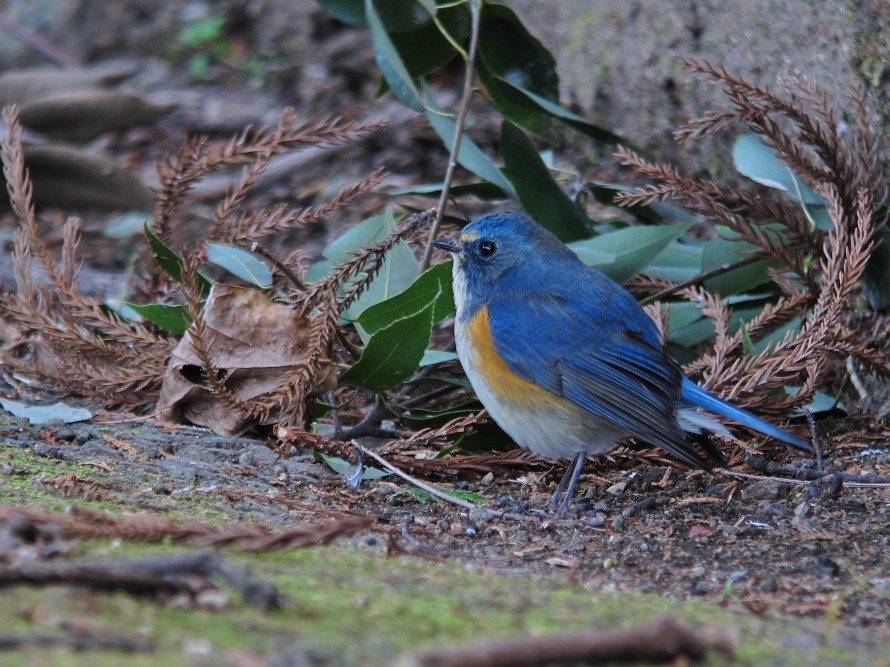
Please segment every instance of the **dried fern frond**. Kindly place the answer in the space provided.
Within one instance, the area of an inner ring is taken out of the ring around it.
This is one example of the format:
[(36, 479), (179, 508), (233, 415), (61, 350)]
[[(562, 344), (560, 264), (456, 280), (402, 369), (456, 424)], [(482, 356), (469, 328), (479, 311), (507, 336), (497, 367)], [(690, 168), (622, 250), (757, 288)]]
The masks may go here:
[[(626, 147), (619, 146), (615, 154), (624, 165), (633, 167), (640, 173), (656, 181), (656, 184), (643, 186), (636, 192), (620, 192), (613, 201), (620, 206), (638, 206), (668, 199), (679, 200), (690, 209), (720, 225), (727, 226), (738, 234), (739, 239), (760, 247), (759, 258), (778, 262), (795, 273), (797, 277), (806, 282), (812, 281), (806, 266), (806, 253), (808, 249), (817, 250), (822, 235), (819, 230), (809, 230), (801, 213), (790, 206), (783, 206), (775, 202), (768, 202), (707, 180), (683, 177), (675, 167), (650, 162)], [(766, 226), (781, 222), (795, 241), (794, 245), (784, 241)]]
[[(273, 233), (296, 228), (316, 220), (356, 201), (381, 182), (383, 175), (377, 172), (340, 192), (333, 201), (314, 210), (289, 212), (286, 206), (280, 205), (252, 213), (239, 213), (246, 199), (255, 187), (272, 159), (279, 154), (311, 147), (328, 147), (349, 143), (362, 138), (386, 123), (380, 122), (366, 124), (329, 118), (314, 123), (298, 122), (295, 110), (286, 109), (277, 127), (256, 129), (249, 128), (232, 138), (222, 149), (211, 154), (205, 137), (190, 139), (158, 168), (162, 186), (155, 222), (151, 229), (163, 241), (169, 241), (171, 226), (187, 191), (211, 172), (229, 166), (242, 166), (242, 174), (233, 183), (217, 206), (211, 224), (201, 237), (192, 241), (181, 253), (193, 253), (195, 262), (204, 261), (206, 244), (211, 241), (236, 242), (256, 241)], [(142, 291), (151, 300), (165, 299), (175, 287), (157, 266), (150, 266)]]
[[(79, 241), (79, 219), (71, 218), (64, 224), (62, 258), (59, 267), (40, 237), (32, 200), (32, 185), (23, 157), (22, 128), (15, 108), (7, 107), (3, 113), (11, 134), (2, 143), (2, 156), (10, 199), (19, 222), (13, 255), (13, 263), (18, 293), (3, 295), (3, 307), (20, 323), (37, 335), (37, 348), (53, 360), (40, 362), (34, 354), (21, 355), (22, 346), (1, 352), (4, 364), (20, 371), (44, 376), (52, 369), (49, 380), (57, 385), (110, 402), (132, 403), (135, 395), (140, 393), (142, 403), (151, 401), (171, 346), (170, 341), (151, 332), (144, 326), (126, 323), (98, 303), (85, 298), (76, 285), (76, 252)], [(34, 283), (35, 259), (47, 282), (39, 285)]]
[[(680, 141), (701, 138), (743, 123), (776, 151), (777, 158), (801, 176), (808, 185), (828, 201), (832, 228), (827, 234), (813, 226), (797, 205), (766, 192), (751, 192), (705, 180), (684, 177), (674, 166), (650, 162), (622, 146), (616, 153), (624, 162), (655, 182), (636, 191), (617, 195), (618, 204), (635, 205), (668, 199), (677, 200), (707, 218), (734, 231), (738, 238), (758, 246), (753, 256), (779, 263), (770, 273), (783, 294), (735, 333), (728, 332), (729, 311), (716, 296), (691, 287), (684, 290), (685, 296), (701, 305), (703, 312), (715, 322), (717, 334), (713, 343), (686, 369), (688, 373), (704, 375), (704, 385), (727, 398), (762, 411), (780, 413), (805, 404), (825, 381), (833, 356), (850, 355), (872, 372), (890, 373), (887, 359), (870, 347), (866, 338), (845, 326), (874, 246), (874, 234), (887, 221), (887, 177), (880, 160), (879, 142), (868, 123), (863, 99), (853, 98), (859, 125), (843, 130), (823, 91), (799, 74), (784, 79), (784, 95), (753, 84), (707, 62), (685, 59), (683, 65), (721, 85), (730, 107), (690, 122), (674, 135)], [(753, 340), (761, 339), (797, 316), (802, 325), (758, 354), (747, 357), (742, 345), (745, 332)], [(796, 395), (776, 398), (778, 389), (791, 384), (803, 385)]]
[(241, 164), (253, 162), (257, 156), (268, 152), (273, 155), (310, 147), (329, 147), (357, 141), (374, 131), (386, 125), (385, 121), (365, 123), (330, 117), (311, 123), (298, 124), (296, 111), (290, 108), (285, 110), (278, 129), (270, 131), (264, 128), (257, 131), (248, 129), (234, 138), (217, 154), (205, 157), (201, 165), (203, 169), (211, 170), (222, 164)]
[[(61, 258), (59, 264), (40, 237), (33, 205), (32, 186), (23, 158), (22, 129), (14, 108), (3, 111), (10, 135), (2, 144), (2, 156), (9, 195), (20, 224), (12, 257), (19, 291), (2, 295), (0, 307), (20, 324), (26, 336), (0, 352), (5, 369), (37, 376), (63, 391), (87, 396), (107, 404), (141, 405), (155, 401), (177, 337), (147, 325), (125, 321), (99, 303), (84, 297), (77, 286), (77, 252), (80, 241), (80, 220), (71, 217), (63, 227)], [(287, 111), (276, 129), (247, 130), (234, 138), (221, 150), (211, 153), (206, 137), (192, 138), (159, 167), (161, 186), (153, 231), (162, 241), (168, 241), (189, 189), (212, 170), (228, 165), (243, 166), (243, 174), (218, 204), (213, 223), (205, 235), (181, 250), (183, 284), (177, 284), (157, 266), (147, 272), (143, 293), (155, 300), (183, 302), (193, 324), (192, 339), (210, 390), (234, 407), (246, 409), (229, 391), (221, 375), (214, 369), (201, 315), (202, 299), (197, 270), (202, 261), (208, 239), (249, 240), (313, 221), (349, 205), (370, 192), (384, 177), (379, 171), (343, 189), (333, 200), (315, 207), (291, 211), (282, 205), (251, 214), (239, 211), (273, 155), (305, 147), (341, 144), (363, 137), (380, 125), (328, 119), (314, 123), (298, 123), (294, 111)], [(316, 357), (309, 356), (307, 379), (299, 384), (298, 391), (312, 384), (312, 359), (330, 353), (331, 331), (336, 331), (339, 315), (351, 299), (339, 294), (328, 299), (335, 309), (317, 321), (313, 344)], [(358, 262), (353, 269), (366, 268), (367, 278), (356, 280), (350, 291), (357, 296), (378, 269), (385, 249), (375, 247), (365, 259), (373, 258), (368, 266)], [(289, 401), (305, 400), (288, 390)], [(355, 277), (348, 270), (340, 274), (345, 281)]]
[(282, 205), (252, 213), (244, 213), (230, 223), (214, 227), (208, 235), (209, 240), (217, 240), (225, 242), (240, 242), (255, 241), (280, 231), (298, 228), (318, 221), (341, 209), (349, 206), (374, 190), (386, 177), (384, 170), (380, 169), (371, 174), (343, 188), (331, 201), (318, 206), (289, 211), (287, 206)]
[(176, 152), (158, 164), (158, 173), (161, 185), (156, 214), (152, 226), (153, 231), (162, 241), (169, 241), (172, 218), (181, 205), (184, 196), (202, 174), (201, 164), (208, 148), (208, 138), (203, 136), (188, 138)]

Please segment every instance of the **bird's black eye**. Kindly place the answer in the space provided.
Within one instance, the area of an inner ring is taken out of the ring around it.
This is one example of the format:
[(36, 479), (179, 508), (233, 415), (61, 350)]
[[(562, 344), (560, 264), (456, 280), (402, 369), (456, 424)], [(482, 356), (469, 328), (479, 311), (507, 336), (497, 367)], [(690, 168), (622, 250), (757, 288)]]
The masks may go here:
[(489, 240), (484, 240), (479, 243), (479, 253), (481, 257), (486, 258), (490, 258), (497, 252), (498, 248), (497, 244), (493, 241)]

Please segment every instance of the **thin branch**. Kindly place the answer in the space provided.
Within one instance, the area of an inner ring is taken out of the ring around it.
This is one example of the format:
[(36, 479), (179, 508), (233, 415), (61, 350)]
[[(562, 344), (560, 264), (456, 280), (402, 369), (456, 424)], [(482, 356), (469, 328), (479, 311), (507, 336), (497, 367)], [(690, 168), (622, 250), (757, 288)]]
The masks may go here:
[(251, 243), (251, 251), (260, 255), (273, 264), (288, 280), (295, 289), (302, 291), (306, 291), (306, 286), (291, 268), (286, 265), (269, 251), (257, 242)]
[(443, 492), (435, 487), (424, 482), (405, 473), (384, 459), (374, 451), (365, 448), (356, 442), (353, 442), (354, 447), (363, 455), (372, 458), (388, 470), (415, 486), (440, 499), (462, 507), (468, 510), (475, 510), (478, 506), (474, 503), (469, 502)]
[(743, 259), (730, 264), (725, 264), (712, 270), (694, 277), (681, 283), (676, 284), (664, 289), (657, 293), (639, 300), (642, 306), (660, 300), (691, 287), (696, 287), (711, 279), (737, 269), (762, 260), (762, 258), (759, 254), (755, 253)]
[(473, 90), (474, 69), (479, 37), (479, 30), (481, 19), (481, 0), (469, 0), (469, 5), (471, 16), (471, 31), (468, 55), (467, 59), (463, 92), (455, 124), (455, 133), (451, 148), (442, 190), (437, 207), (436, 219), (430, 231), (427, 245), (421, 263), (421, 271), (426, 270), (429, 266), (433, 248), (432, 244), (438, 234), (447, 206), (454, 171), (457, 165), (458, 154), (463, 134)]

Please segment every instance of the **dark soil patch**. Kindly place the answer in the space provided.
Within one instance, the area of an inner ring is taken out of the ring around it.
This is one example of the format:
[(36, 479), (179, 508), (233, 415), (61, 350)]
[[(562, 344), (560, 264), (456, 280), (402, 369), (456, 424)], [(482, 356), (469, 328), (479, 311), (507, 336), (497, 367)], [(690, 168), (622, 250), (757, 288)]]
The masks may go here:
[[(198, 428), (164, 429), (153, 423), (107, 425), (75, 424), (36, 429), (19, 420), (0, 428), (7, 457), (15, 447), (47, 459), (89, 466), (97, 475), (83, 475), (75, 486), (59, 487), (58, 493), (106, 499), (127, 509), (161, 512), (196, 507), (233, 521), (282, 526), (346, 511), (374, 517), (374, 531), (390, 536), (394, 552), (430, 559), (454, 559), (515, 576), (545, 577), (564, 569), (593, 590), (651, 592), (677, 599), (697, 597), (753, 614), (772, 612), (811, 617), (837, 616), (853, 627), (890, 623), (890, 490), (886, 488), (843, 488), (829, 479), (807, 482), (785, 479), (750, 480), (662, 467), (640, 467), (629, 471), (601, 468), (583, 488), (573, 517), (554, 521), (533, 508), (545, 500), (557, 476), (516, 471), (515, 476), (478, 477), (453, 484), (433, 483), (478, 492), (498, 506), (529, 514), (526, 521), (492, 519), (483, 512), (470, 513), (442, 502), (417, 502), (396, 477), (365, 483), (358, 491), (348, 490), (342, 477), (306, 453), (284, 456), (261, 440), (218, 436)], [(889, 453), (858, 447), (833, 452), (829, 469), (888, 475)], [(28, 502), (28, 496), (4, 493), (9, 503)], [(44, 473), (41, 484), (52, 489), (52, 477)]]

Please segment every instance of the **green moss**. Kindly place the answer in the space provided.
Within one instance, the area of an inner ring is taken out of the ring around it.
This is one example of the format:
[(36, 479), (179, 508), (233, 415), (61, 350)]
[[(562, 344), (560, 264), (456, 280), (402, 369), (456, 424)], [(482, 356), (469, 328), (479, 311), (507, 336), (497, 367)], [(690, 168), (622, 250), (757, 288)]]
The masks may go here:
[[(179, 609), (121, 594), (99, 594), (63, 588), (38, 590), (19, 588), (7, 592), (0, 612), (0, 623), (7, 633), (53, 632), (58, 624), (88, 617), (96, 630), (149, 640), (158, 647), (153, 656), (127, 657), (127, 665), (155, 664), (178, 665), (207, 660), (215, 664), (225, 663), (234, 651), (268, 657), (288, 653), (323, 655), (333, 664), (389, 665), (401, 651), (446, 646), (454, 643), (583, 630), (592, 627), (619, 627), (650, 621), (665, 613), (672, 613), (686, 626), (708, 625), (734, 629), (742, 637), (737, 649), (741, 664), (800, 664), (804, 661), (844, 661), (854, 656), (833, 649), (816, 656), (781, 645), (793, 630), (748, 616), (742, 616), (696, 600), (674, 601), (654, 595), (605, 593), (590, 590), (562, 575), (540, 580), (522, 578), (520, 586), (514, 577), (466, 570), (456, 561), (440, 564), (388, 557), (368, 547), (333, 547), (292, 552), (230, 557), (273, 582), (292, 600), (283, 611), (266, 615), (242, 604), (233, 593), (224, 610)], [(74, 656), (63, 651), (30, 649), (6, 655), (7, 664), (117, 665), (122, 656), (107, 652)], [(95, 541), (86, 549), (93, 555), (138, 557), (173, 549), (168, 545), (140, 545)]]
[[(386, 556), (383, 541), (355, 539), (351, 545), (252, 555), (229, 552), (224, 557), (274, 584), (290, 599), (285, 609), (265, 615), (243, 603), (233, 590), (222, 610), (182, 609), (156, 600), (66, 587), (4, 589), (0, 625), (6, 634), (63, 634), (85, 622), (97, 634), (120, 635), (151, 641), (158, 649), (151, 655), (126, 655), (105, 651), (74, 654), (64, 650), (30, 648), (3, 654), (3, 665), (158, 665), (231, 664), (237, 655), (259, 656), (308, 655), (334, 665), (390, 665), (402, 651), (523, 636), (628, 626), (648, 622), (668, 612), (689, 628), (706, 625), (729, 629), (740, 637), (737, 649), (741, 664), (842, 663), (856, 656), (828, 648), (821, 654), (811, 646), (814, 635), (804, 621), (784, 619), (781, 623), (729, 611), (696, 599), (674, 600), (655, 595), (602, 592), (595, 583), (574, 580), (564, 571), (555, 571), (548, 576), (520, 577), (467, 568), (467, 562), (456, 558), (440, 563)], [(132, 512), (135, 498), (152, 498), (164, 479), (153, 476), (120, 494), (129, 504), (64, 497), (38, 480), (67, 472), (89, 480), (103, 480), (107, 474), (99, 468), (38, 457), (28, 450), (9, 447), (0, 454), (15, 473), (2, 478), (0, 501), (29, 506), (40, 504), (59, 511), (72, 503), (113, 513)], [(168, 540), (153, 544), (107, 540), (73, 540), (68, 558), (80, 560), (135, 558), (190, 549)], [(233, 521), (229, 503), (214, 495), (184, 494), (165, 502), (174, 508), (162, 515), (174, 519), (207, 521), (220, 526)], [(820, 620), (820, 633), (828, 636), (842, 624), (832, 618)], [(789, 638), (799, 635), (810, 641), (806, 649), (788, 648)]]

